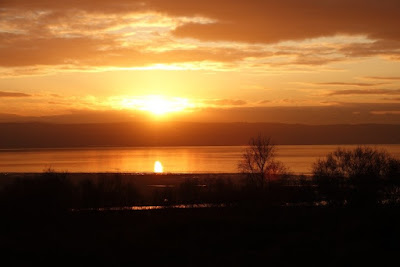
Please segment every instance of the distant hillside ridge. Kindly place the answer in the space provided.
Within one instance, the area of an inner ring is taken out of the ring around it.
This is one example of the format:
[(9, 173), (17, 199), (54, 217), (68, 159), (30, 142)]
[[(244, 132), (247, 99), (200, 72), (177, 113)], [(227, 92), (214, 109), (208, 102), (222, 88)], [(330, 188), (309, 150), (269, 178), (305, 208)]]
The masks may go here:
[(400, 144), (400, 125), (381, 124), (333, 125), (312, 125), (268, 123), (200, 123), (178, 122), (154, 122), (150, 123), (140, 122), (133, 123), (110, 123), (88, 124), (63, 124), (41, 123), (0, 123), (0, 149), (27, 148), (53, 148), (115, 146), (205, 146), (246, 145), (250, 137), (260, 134), (270, 136), (276, 144), (289, 145), (355, 144)]

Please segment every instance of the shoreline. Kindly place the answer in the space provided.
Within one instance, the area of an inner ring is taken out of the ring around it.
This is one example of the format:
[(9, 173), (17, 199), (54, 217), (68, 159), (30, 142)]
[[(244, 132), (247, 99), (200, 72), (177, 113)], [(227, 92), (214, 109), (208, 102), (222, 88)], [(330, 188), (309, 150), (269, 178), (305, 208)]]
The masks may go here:
[(43, 172), (34, 173), (32, 172), (20, 173), (0, 172), (0, 188), (18, 179), (34, 179), (42, 177), (47, 174), (58, 176), (63, 175), (74, 184), (78, 184), (82, 181), (87, 180), (96, 181), (104, 179), (111, 179), (116, 178), (121, 179), (125, 182), (133, 185), (143, 190), (147, 191), (152, 188), (173, 187), (179, 186), (179, 185), (188, 180), (197, 180), (201, 181), (222, 179), (223, 180), (230, 180), (234, 183), (239, 183), (244, 178), (244, 174), (238, 173), (128, 173), (118, 172), (96, 173), (79, 173), (59, 172), (58, 171), (49, 173)]

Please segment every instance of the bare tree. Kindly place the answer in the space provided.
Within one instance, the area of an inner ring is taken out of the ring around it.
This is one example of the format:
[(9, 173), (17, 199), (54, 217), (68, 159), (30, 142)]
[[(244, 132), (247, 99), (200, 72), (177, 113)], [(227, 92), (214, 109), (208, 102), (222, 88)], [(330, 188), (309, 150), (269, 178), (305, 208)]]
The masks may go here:
[(283, 164), (275, 159), (276, 155), (276, 149), (275, 145), (271, 142), (271, 138), (259, 135), (255, 138), (250, 138), (248, 147), (245, 150), (242, 156), (242, 160), (239, 162), (238, 167), (239, 170), (247, 175), (247, 180), (250, 184), (259, 188), (263, 188), (270, 185), (271, 181), (277, 179), (281, 175), (285, 173), (286, 169)]

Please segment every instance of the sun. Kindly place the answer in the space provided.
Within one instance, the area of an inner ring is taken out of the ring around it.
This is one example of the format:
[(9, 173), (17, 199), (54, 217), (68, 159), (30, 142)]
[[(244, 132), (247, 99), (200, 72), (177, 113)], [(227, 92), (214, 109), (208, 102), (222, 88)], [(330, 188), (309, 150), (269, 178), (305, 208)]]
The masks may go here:
[(183, 98), (168, 98), (163, 96), (155, 95), (148, 96), (132, 99), (134, 98), (124, 98), (121, 103), (122, 108), (138, 109), (137, 110), (147, 111), (155, 115), (160, 116), (168, 113), (175, 112), (180, 112), (188, 108), (192, 107), (188, 100)]
[(183, 110), (183, 107), (178, 105), (175, 103), (171, 101), (164, 99), (160, 97), (152, 97), (148, 99), (144, 103), (142, 110), (150, 111), (152, 113), (156, 115), (161, 115), (165, 114), (169, 112), (179, 111)]

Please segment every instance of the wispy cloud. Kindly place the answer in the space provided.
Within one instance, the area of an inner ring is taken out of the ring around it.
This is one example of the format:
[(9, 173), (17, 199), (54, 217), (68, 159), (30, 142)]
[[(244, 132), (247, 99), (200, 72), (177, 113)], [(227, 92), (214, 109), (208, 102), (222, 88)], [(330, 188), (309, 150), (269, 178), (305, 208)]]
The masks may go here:
[(0, 91), (0, 98), (7, 97), (30, 97), (31, 95), (25, 93), (15, 92), (10, 92)]
[(243, 106), (248, 104), (248, 102), (244, 100), (236, 99), (209, 99), (207, 100), (202, 100), (201, 103), (202, 105), (209, 106), (231, 106)]
[(400, 115), (400, 110), (391, 110), (387, 111), (388, 110), (384, 111), (371, 111), (370, 114), (375, 115)]
[(366, 89), (364, 90), (342, 90), (332, 91), (326, 95), (329, 95), (327, 96), (346, 95), (400, 95), (400, 89)]
[(271, 101), (269, 100), (261, 100), (257, 103), (261, 105), (271, 103)]
[(324, 82), (320, 83), (310, 83), (308, 84), (314, 85), (318, 85), (335, 86), (348, 86), (363, 87), (367, 87), (378, 86), (388, 84), (386, 83), (360, 83), (342, 82)]
[(387, 98), (383, 98), (383, 100), (392, 101), (400, 101), (400, 97), (385, 97)]
[(395, 76), (391, 77), (374, 76), (373, 76), (367, 76), (362, 78), (373, 80), (380, 80), (395, 81), (400, 81), (400, 76), (396, 77)]

